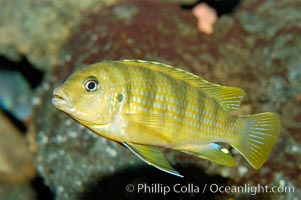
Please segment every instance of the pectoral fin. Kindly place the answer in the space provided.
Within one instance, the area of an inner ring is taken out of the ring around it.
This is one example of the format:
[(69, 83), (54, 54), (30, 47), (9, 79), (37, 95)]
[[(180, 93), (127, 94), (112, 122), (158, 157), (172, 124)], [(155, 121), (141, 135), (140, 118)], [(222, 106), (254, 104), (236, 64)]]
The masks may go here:
[(167, 134), (164, 134), (169, 131), (168, 129), (174, 121), (171, 119), (167, 117), (163, 117), (159, 114), (137, 113), (129, 113), (131, 114), (126, 113), (124, 116), (128, 121), (128, 125), (126, 129), (128, 140), (126, 141), (135, 141), (138, 143), (146, 143), (149, 141), (156, 141), (156, 143), (169, 143), (171, 139)]
[(131, 122), (143, 124), (147, 128), (163, 131), (167, 131), (165, 129), (169, 124), (173, 124), (174, 122), (175, 121), (171, 118), (165, 116), (165, 117), (159, 114), (140, 113), (128, 113), (125, 115), (129, 120)]
[(158, 147), (152, 146), (144, 145), (129, 143), (123, 143), (126, 147), (130, 149), (135, 155), (145, 162), (161, 170), (174, 175), (181, 177), (184, 177), (178, 173), (170, 164), (166, 159), (162, 151)]
[(235, 162), (228, 149), (225, 148), (215, 143), (209, 143), (211, 144), (202, 145), (195, 148), (189, 148), (189, 152), (185, 151), (188, 153), (195, 155), (201, 158), (206, 159), (221, 165), (231, 167), (235, 166)]

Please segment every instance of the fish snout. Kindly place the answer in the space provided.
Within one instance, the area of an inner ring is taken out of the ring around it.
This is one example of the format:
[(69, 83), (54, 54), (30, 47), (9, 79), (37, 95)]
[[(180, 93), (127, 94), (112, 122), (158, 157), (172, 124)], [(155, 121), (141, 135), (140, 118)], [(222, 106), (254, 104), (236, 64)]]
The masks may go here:
[(66, 109), (70, 109), (71, 107), (72, 106), (70, 101), (66, 93), (59, 87), (57, 88), (55, 88), (53, 92), (52, 104), (57, 108), (61, 110), (62, 110), (66, 111)]

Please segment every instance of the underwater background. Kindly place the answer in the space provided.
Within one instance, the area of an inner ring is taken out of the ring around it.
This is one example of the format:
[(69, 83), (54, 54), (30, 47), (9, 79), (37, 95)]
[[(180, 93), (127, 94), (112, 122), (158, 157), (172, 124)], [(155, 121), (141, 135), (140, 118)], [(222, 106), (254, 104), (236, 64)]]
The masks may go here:
[[(89, 0), (85, 1), (65, 0), (37, 0), (0, 0), (0, 107), (0, 200), (69, 199), (73, 200), (90, 199), (243, 199), (301, 199), (301, 9), (301, 1), (297, 0), (218, 0), (197, 1), (193, 0)], [(97, 136), (62, 113), (57, 111), (51, 103), (52, 90), (66, 79), (73, 71), (90, 64), (104, 60), (118, 60), (121, 59), (140, 59), (160, 62), (192, 72), (213, 83), (242, 88), (247, 93), (237, 114), (242, 115), (269, 111), (278, 113), (282, 123), (280, 136), (267, 161), (260, 170), (254, 170), (234, 149), (232, 152), (237, 163), (235, 168), (225, 167), (181, 153), (166, 150), (166, 155), (178, 171), (186, 177), (184, 179), (167, 174), (144, 163), (121, 145)], [(200, 3), (206, 3), (216, 11), (217, 18), (212, 33), (201, 32), (197, 20), (206, 20), (206, 18), (197, 19), (192, 12), (193, 7)], [(215, 191), (217, 185), (221, 188), (249, 188), (249, 191)], [(255, 193), (253, 189), (260, 186), (268, 187), (268, 191), (261, 189)], [(164, 188), (170, 188), (170, 192), (163, 194)], [(278, 191), (270, 191), (273, 187)]]

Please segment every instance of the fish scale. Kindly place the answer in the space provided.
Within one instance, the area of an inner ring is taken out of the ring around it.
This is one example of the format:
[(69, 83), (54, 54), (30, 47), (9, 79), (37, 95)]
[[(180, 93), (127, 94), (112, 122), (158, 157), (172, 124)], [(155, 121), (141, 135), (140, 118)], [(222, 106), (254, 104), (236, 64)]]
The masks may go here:
[[(219, 104), (215, 103), (213, 99), (207, 96), (201, 91), (191, 88), (187, 89), (187, 85), (168, 76), (162, 73), (146, 69), (137, 71), (137, 68), (125, 68), (121, 66), (117, 68), (121, 71), (126, 69), (130, 71), (129, 74), (139, 75), (137, 80), (132, 79), (131, 84), (131, 99), (127, 102), (128, 112), (131, 113), (143, 112), (151, 114), (160, 114), (163, 116), (161, 120), (163, 121), (168, 120), (174, 122), (170, 124), (166, 124), (162, 123), (162, 126), (166, 126), (163, 130), (169, 130), (161, 133), (168, 137), (174, 135), (178, 137), (171, 141), (173, 144), (165, 144), (165, 147), (178, 146), (175, 142), (179, 142), (181, 146), (182, 143), (188, 141), (197, 144), (202, 144), (211, 142), (222, 135), (227, 134), (229, 139), (234, 136), (229, 131), (224, 133), (223, 129), (219, 129), (218, 137), (211, 133), (219, 127), (214, 125), (220, 117), (219, 115), (223, 116), (219, 123), (224, 124), (228, 123), (227, 117), (234, 118), (224, 113), (218, 113), (218, 110), (222, 110)], [(196, 117), (198, 113), (201, 113), (199, 121)], [(151, 107), (146, 103), (151, 100)], [(169, 99), (177, 99), (174, 101), (170, 102)], [(211, 115), (205, 114), (207, 113), (214, 113)], [(150, 97), (153, 92), (153, 98)], [(194, 100), (198, 98), (198, 102)], [(217, 112), (212, 112), (213, 109)], [(159, 84), (152, 84), (154, 83), (161, 83)], [(145, 76), (146, 73), (149, 76)], [(175, 108), (173, 112), (173, 107)]]
[[(131, 99), (128, 106), (130, 108), (128, 112), (133, 113), (139, 112), (143, 111), (151, 114), (159, 114), (165, 117), (168, 116), (172, 117), (174, 120), (174, 117), (179, 118), (180, 114), (176, 112), (179, 108), (179, 105), (176, 104), (174, 91), (170, 90), (166, 90), (166, 85), (162, 84), (158, 85), (153, 83), (159, 82), (160, 83), (164, 82), (168, 83), (166, 77), (161, 77), (157, 74), (155, 74), (154, 79), (157, 79), (154, 81), (150, 81), (147, 79), (142, 79), (143, 83), (137, 81), (133, 81), (131, 88), (137, 88), (132, 90)], [(172, 99), (172, 106), (170, 100)], [(149, 75), (152, 72), (148, 72)], [(150, 102), (148, 106), (148, 101)], [(161, 119), (164, 121), (164, 118)]]
[(237, 110), (244, 95), (244, 91), (238, 88), (222, 86), (211, 83), (191, 73), (161, 63), (138, 60), (122, 60), (120, 61), (108, 61), (94, 64), (86, 67), (74, 73), (60, 86), (54, 90), (52, 101), (56, 108), (64, 112), (78, 122), (85, 126), (98, 135), (122, 144), (142, 160), (166, 172), (176, 175), (181, 176), (170, 164), (166, 159), (162, 150), (164, 148), (181, 151), (222, 165), (232, 167), (236, 165), (230, 151), (220, 143), (226, 143), (238, 150), (255, 169), (260, 168), (267, 159), (278, 137), (281, 125), (277, 115), (269, 112), (243, 116), (232, 115)]

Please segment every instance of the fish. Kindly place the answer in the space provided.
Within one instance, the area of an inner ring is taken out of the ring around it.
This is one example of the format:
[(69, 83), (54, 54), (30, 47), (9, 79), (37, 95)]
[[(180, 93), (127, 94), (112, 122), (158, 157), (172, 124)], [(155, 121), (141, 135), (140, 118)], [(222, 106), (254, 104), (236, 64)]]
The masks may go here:
[(255, 169), (259, 169), (266, 161), (279, 135), (281, 124), (277, 114), (270, 112), (240, 116), (233, 114), (239, 107), (245, 93), (241, 88), (223, 86), (209, 82), (194, 74), (168, 65), (157, 62), (140, 60), (119, 60), (115, 61), (105, 61), (87, 66), (73, 73), (64, 83), (53, 90), (52, 102), (55, 107), (98, 135), (122, 144), (143, 161), (161, 170), (179, 177), (183, 177), (170, 163), (165, 157), (164, 150), (168, 149), (182, 152), (205, 159), (226, 167), (235, 167), (235, 161), (228, 146), (235, 148), (249, 163)]

